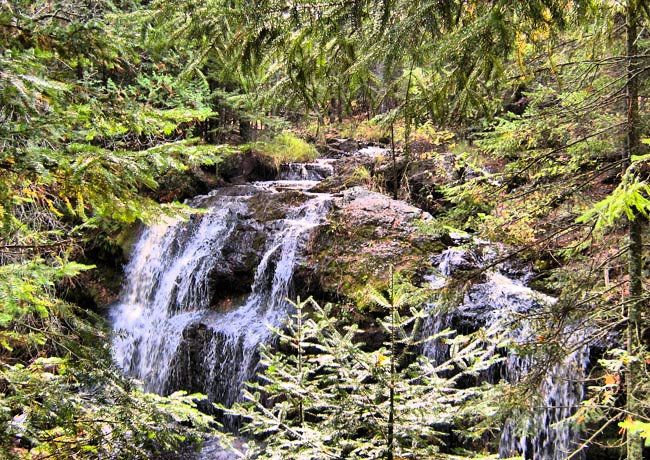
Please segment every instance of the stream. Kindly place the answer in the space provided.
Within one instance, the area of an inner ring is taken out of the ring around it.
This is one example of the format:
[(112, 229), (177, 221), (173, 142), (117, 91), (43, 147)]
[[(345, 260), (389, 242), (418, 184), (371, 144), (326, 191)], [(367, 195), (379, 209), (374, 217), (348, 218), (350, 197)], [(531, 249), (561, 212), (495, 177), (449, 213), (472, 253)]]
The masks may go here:
[[(290, 316), (294, 272), (303, 259), (314, 229), (326, 222), (333, 198), (329, 193), (310, 193), (309, 189), (334, 172), (332, 161), (324, 159), (311, 163), (292, 163), (285, 166), (278, 180), (222, 188), (190, 200), (188, 205), (204, 210), (186, 220), (169, 218), (144, 230), (140, 236), (125, 270), (125, 281), (119, 301), (113, 306), (110, 315), (115, 334), (113, 345), (114, 359), (126, 374), (141, 381), (147, 391), (165, 394), (181, 389), (206, 394), (209, 399), (228, 406), (237, 401), (244, 383), (255, 378), (259, 358), (257, 350), (260, 344), (271, 340), (270, 327), (279, 327)], [(559, 460), (579, 444), (579, 436), (572, 429), (559, 423), (584, 396), (582, 381), (589, 359), (589, 349), (578, 346), (572, 355), (552, 369), (542, 387), (543, 407), (527, 418), (507, 422), (502, 431), (499, 451), (503, 458), (519, 452), (525, 458)], [(471, 287), (459, 309), (441, 315), (434, 307), (425, 328), (431, 334), (460, 325), (476, 327), (507, 321), (514, 315), (524, 315), (554, 301), (526, 287), (526, 277), (517, 277), (497, 268), (489, 273), (485, 281)], [(432, 286), (444, 286), (446, 278), (475, 255), (469, 250), (453, 247), (435, 257), (436, 272), (426, 278)], [(524, 377), (534, 363), (513, 353), (486, 379), (516, 381)], [(208, 442), (202, 453), (183, 458), (228, 459), (229, 455)], [(442, 344), (430, 343), (422, 353), (435, 361), (444, 360), (448, 351)], [(531, 330), (524, 320), (511, 330), (512, 340), (523, 342), (530, 338)], [(538, 434), (533, 437), (521, 434), (522, 429), (532, 427)], [(225, 419), (226, 428), (236, 429), (236, 421)]]

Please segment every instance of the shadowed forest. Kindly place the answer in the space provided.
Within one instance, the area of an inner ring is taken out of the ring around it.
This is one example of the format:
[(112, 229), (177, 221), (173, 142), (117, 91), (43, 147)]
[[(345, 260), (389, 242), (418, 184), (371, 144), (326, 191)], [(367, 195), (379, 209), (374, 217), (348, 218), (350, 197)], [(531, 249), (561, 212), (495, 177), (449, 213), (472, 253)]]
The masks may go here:
[(124, 0), (0, 0), (0, 459), (157, 459), (161, 460), (296, 459), (446, 459), (497, 458), (589, 460), (650, 458), (650, 331), (648, 214), (650, 205), (650, 4), (644, 0), (313, 0)]

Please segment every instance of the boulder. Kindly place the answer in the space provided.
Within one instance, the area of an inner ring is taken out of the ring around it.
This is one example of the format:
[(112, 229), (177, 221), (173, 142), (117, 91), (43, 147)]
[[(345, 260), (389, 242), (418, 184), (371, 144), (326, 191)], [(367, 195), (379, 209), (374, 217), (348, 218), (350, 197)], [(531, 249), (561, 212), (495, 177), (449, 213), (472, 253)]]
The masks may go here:
[(334, 200), (334, 207), (326, 225), (322, 226), (314, 237), (306, 265), (317, 282), (310, 284), (317, 285), (323, 292), (333, 297), (341, 295), (354, 297), (357, 303), (363, 299), (358, 296), (367, 287), (381, 288), (386, 286), (390, 276), (391, 267), (417, 282), (427, 269), (430, 256), (446, 247), (439, 237), (426, 234), (420, 230), (421, 223), (432, 219), (429, 214), (402, 201), (392, 199), (382, 194), (359, 187), (354, 187), (340, 193)]

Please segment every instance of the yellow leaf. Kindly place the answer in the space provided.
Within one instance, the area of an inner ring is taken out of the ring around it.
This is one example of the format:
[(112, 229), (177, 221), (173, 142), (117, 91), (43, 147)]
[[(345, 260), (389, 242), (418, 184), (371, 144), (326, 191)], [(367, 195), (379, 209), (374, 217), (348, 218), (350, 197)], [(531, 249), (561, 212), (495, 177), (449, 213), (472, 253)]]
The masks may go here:
[(606, 374), (604, 378), (605, 380), (605, 385), (618, 385), (620, 382), (620, 378), (618, 375), (614, 374)]
[(620, 427), (619, 434), (623, 435), (626, 431), (628, 429), (633, 428), (635, 422), (633, 420), (629, 415), (623, 422), (619, 422), (618, 426)]
[(56, 209), (52, 201), (48, 199), (45, 199), (46, 202), (48, 207), (55, 215), (59, 217), (63, 217), (63, 214)]

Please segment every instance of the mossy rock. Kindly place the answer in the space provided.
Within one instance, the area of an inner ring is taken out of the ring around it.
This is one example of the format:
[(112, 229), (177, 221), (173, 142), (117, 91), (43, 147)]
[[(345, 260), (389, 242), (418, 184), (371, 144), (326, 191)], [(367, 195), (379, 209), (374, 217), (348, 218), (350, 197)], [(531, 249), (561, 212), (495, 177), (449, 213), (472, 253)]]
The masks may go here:
[(274, 220), (284, 219), (290, 209), (307, 201), (310, 197), (302, 192), (295, 190), (288, 190), (281, 193), (262, 193), (252, 196), (249, 201), (249, 210), (253, 213), (253, 217), (258, 221), (263, 222), (268, 222)]
[(311, 249), (310, 264), (314, 265), (314, 273), (322, 290), (338, 296), (347, 296), (364, 307), (363, 294), (369, 287), (383, 289), (389, 283), (391, 268), (417, 283), (423, 275), (430, 267), (430, 256), (446, 248), (440, 237), (421, 232), (419, 223), (424, 219), (432, 219), (426, 213), (401, 201), (394, 200), (384, 195), (356, 187), (345, 192), (335, 199), (335, 208), (327, 224), (319, 229)]
[(278, 175), (278, 170), (271, 160), (263, 155), (251, 150), (247, 150), (243, 152), (238, 152), (228, 155), (224, 159), (218, 166), (217, 173), (221, 179), (229, 183), (237, 184), (241, 184), (253, 181), (270, 180), (274, 179)]

